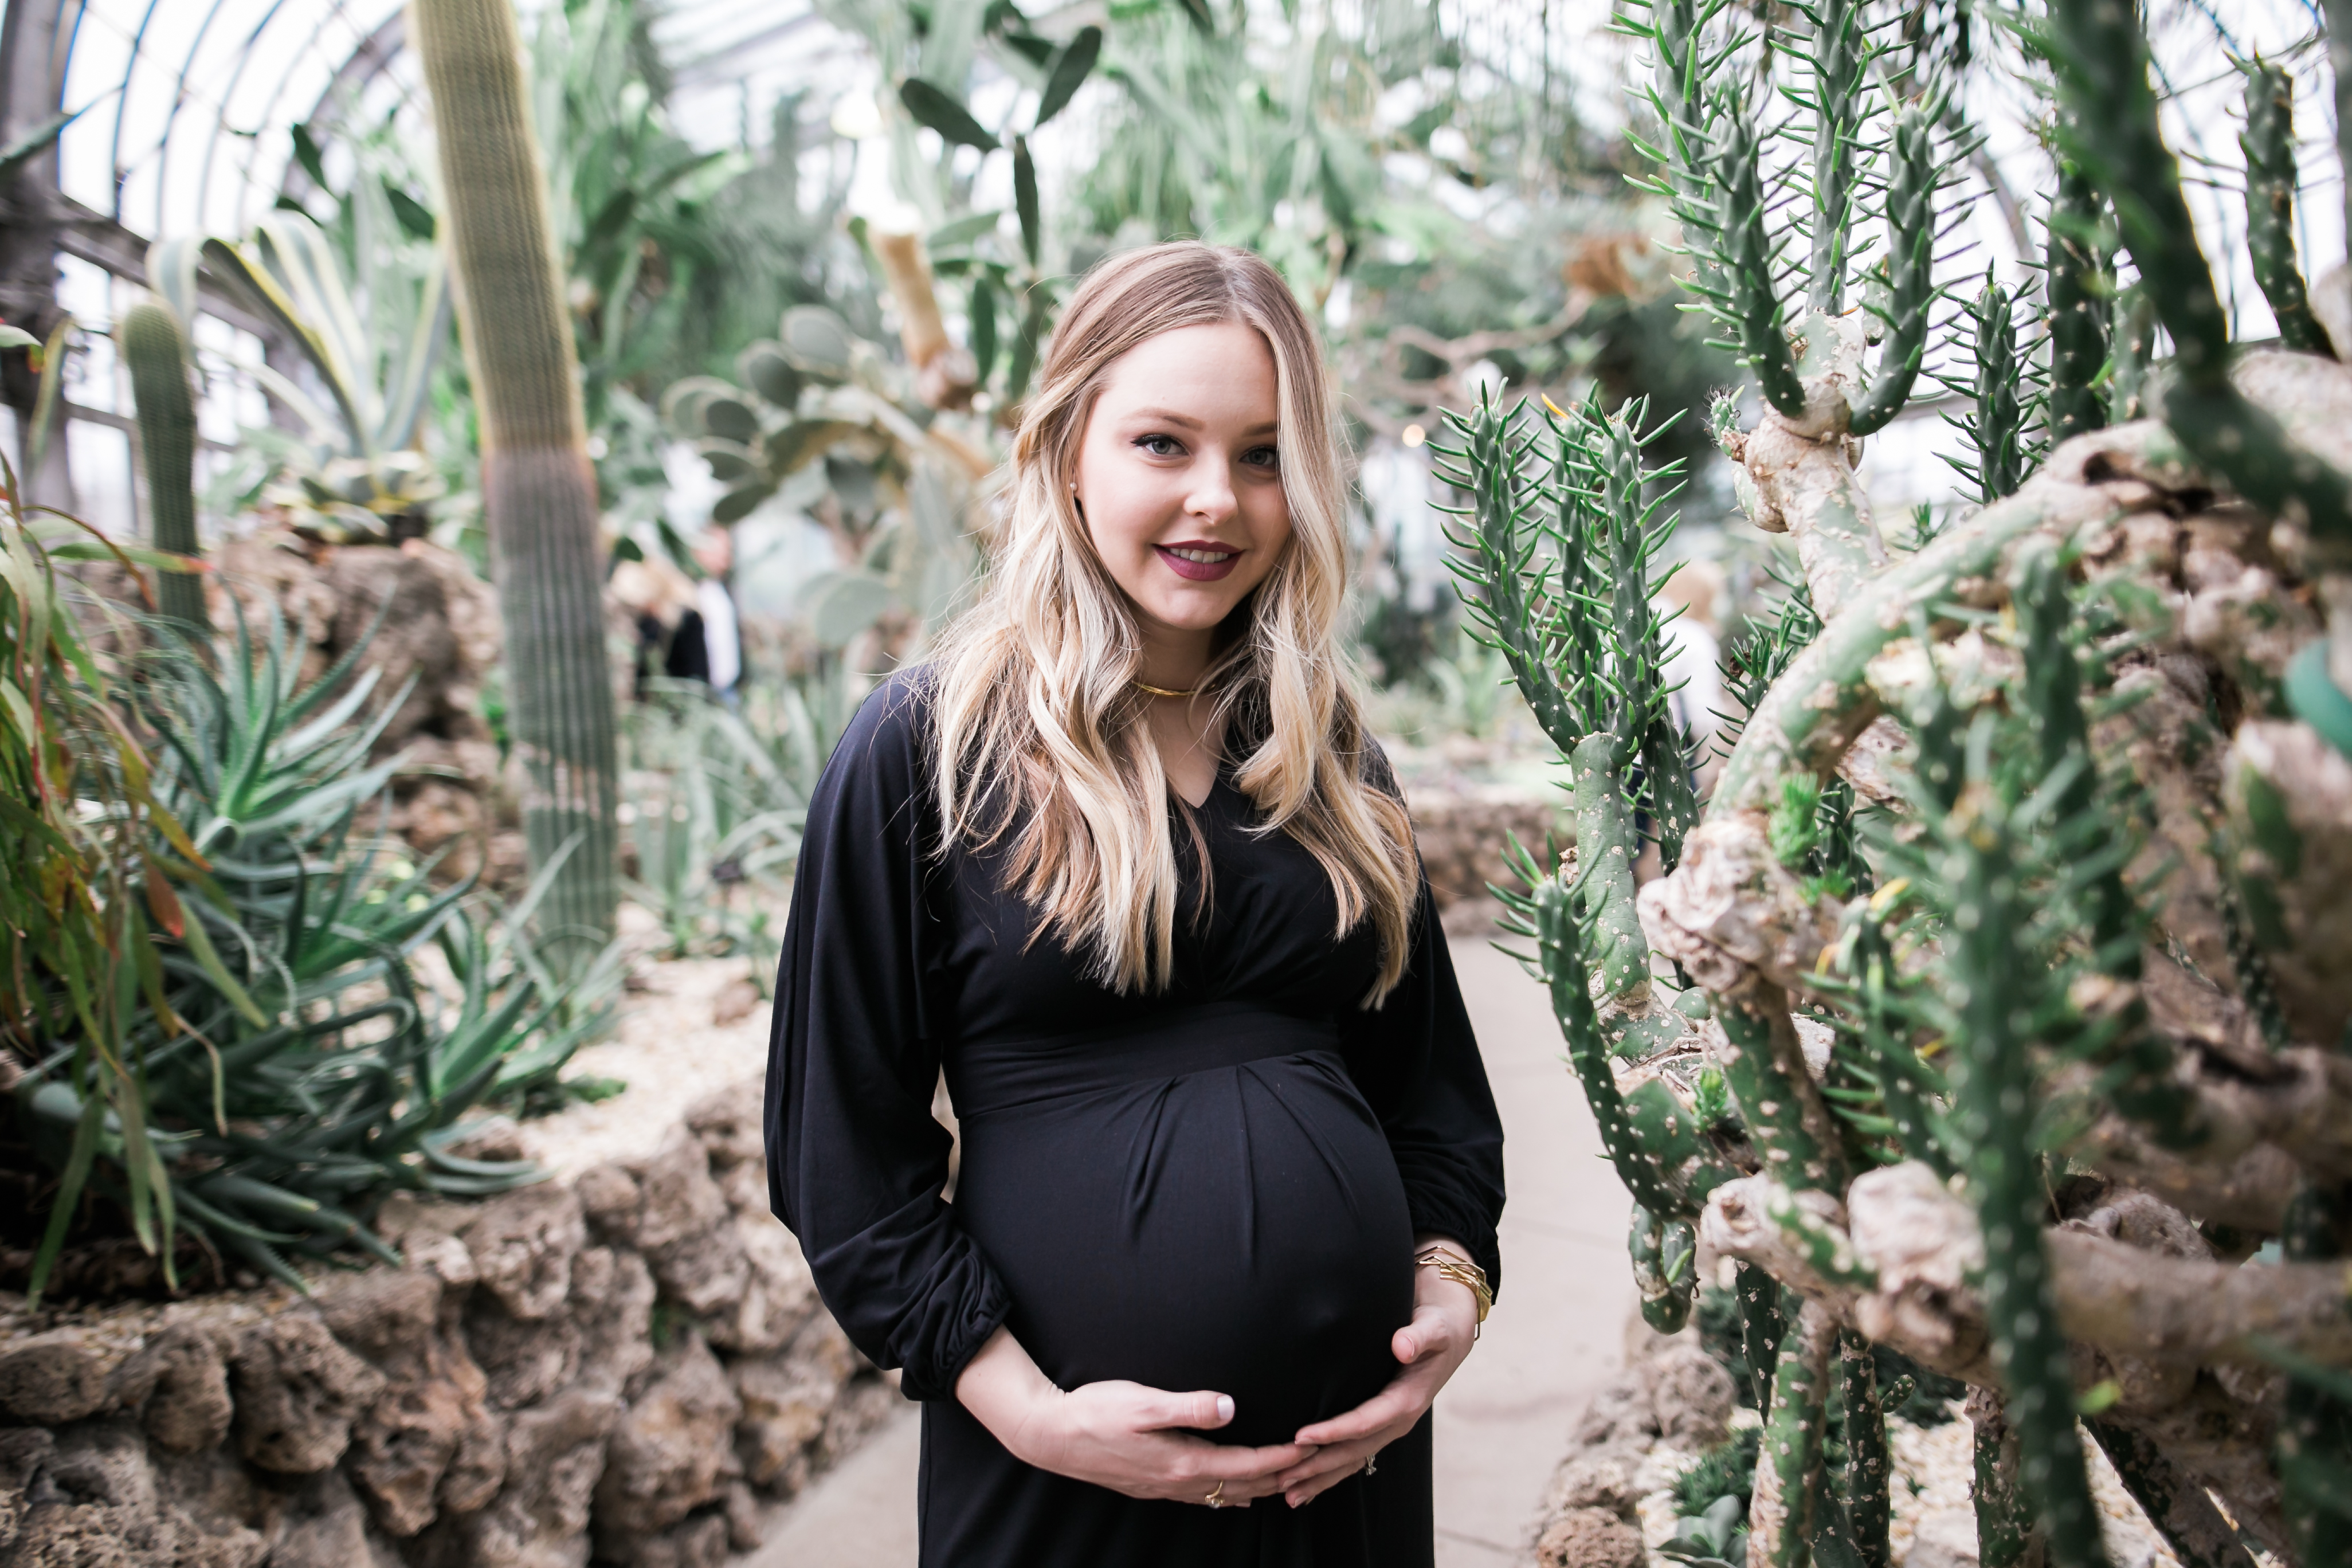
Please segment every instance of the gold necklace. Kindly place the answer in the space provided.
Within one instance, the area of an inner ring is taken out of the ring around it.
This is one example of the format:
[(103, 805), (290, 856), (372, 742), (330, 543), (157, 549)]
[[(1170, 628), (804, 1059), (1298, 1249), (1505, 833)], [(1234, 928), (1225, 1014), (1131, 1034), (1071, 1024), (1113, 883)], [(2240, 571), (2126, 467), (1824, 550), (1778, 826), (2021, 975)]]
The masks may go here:
[(1137, 689), (1155, 697), (1181, 700), (1188, 700), (1198, 696), (1200, 689), (1181, 690), (1166, 689), (1150, 684), (1139, 679), (1131, 679), (1131, 684)]

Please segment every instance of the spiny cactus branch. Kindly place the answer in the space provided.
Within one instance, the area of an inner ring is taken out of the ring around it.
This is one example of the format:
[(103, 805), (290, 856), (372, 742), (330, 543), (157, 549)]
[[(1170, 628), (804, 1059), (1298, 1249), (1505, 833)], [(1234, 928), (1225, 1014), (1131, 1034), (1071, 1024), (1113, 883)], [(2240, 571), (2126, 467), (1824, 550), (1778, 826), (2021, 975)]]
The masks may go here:
[(1843, 314), (1857, 191), (1856, 146), (1862, 130), (1864, 70), (1872, 51), (1854, 0), (1814, 0), (1809, 8), (1811, 26), (1802, 55), (1811, 71), (1809, 112), (1812, 122), (1812, 232), (1807, 273), (1809, 310), (1826, 316)]
[(2246, 126), (2239, 140), (2246, 167), (2245, 205), (2249, 250), (2256, 280), (2272, 307), (2284, 345), (2297, 351), (2333, 355), (2333, 345), (2308, 305), (2305, 279), (2297, 261), (2293, 217), (2297, 179), (2293, 115), (2294, 83), (2284, 68), (2257, 59), (2244, 63)]
[(1933, 274), (1936, 220), (1932, 201), (1945, 174), (1935, 149), (1936, 105), (1907, 105), (1897, 115), (1893, 131), (1893, 178), (1885, 199), (1889, 237), (1890, 304), (1884, 316), (1888, 331), (1879, 369), (1861, 400), (1853, 407), (1849, 428), (1863, 437), (1885, 428), (1907, 403), (1925, 355), (1931, 306), (1936, 297)]
[(2107, 201), (2087, 171), (2061, 147), (2057, 153), (2055, 198), (2045, 223), (2044, 279), (2050, 346), (2049, 425), (2051, 441), (2060, 442), (2104, 426), (2108, 421), (2098, 384), (2110, 353), (2112, 289)]
[(2331, 559), (2352, 559), (2352, 479), (2289, 438), (2276, 418), (2244, 397), (2230, 382), (2231, 347), (2227, 321), (2181, 192), (2178, 164), (2160, 137), (2145, 39), (2130, 9), (2105, 0), (2053, 0), (2053, 57), (2068, 120), (2075, 129), (2063, 150), (2084, 163), (2110, 191), (2131, 193), (2116, 208), (2119, 234), (2137, 264), (2158, 316), (2173, 339), (2178, 379), (2166, 396), (2164, 417), (2200, 465), (2226, 478), (2240, 495), (2273, 514), (2305, 524)]
[(2044, 1532), (2047, 1561), (2056, 1568), (2097, 1568), (2104, 1562), (2096, 1513), (2075, 1428), (2070, 1351), (2059, 1319), (2043, 1243), (2044, 1184), (2041, 1161), (2032, 1145), (2032, 1072), (2016, 989), (2034, 982), (2014, 972), (2015, 935), (2029, 921), (2011, 823), (1990, 784), (1973, 779), (1954, 819), (1944, 877), (1957, 892), (1949, 952), (1961, 1030), (1956, 1058), (1956, 1105), (1986, 1253), (1982, 1291), (2007, 1398), (2003, 1414), (2017, 1432), (2021, 1451), (2019, 1474)]
[(1749, 1563), (1767, 1568), (1807, 1568), (1823, 1510), (1823, 1436), (1832, 1361), (1839, 1332), (1835, 1320), (1820, 1301), (1808, 1298), (1800, 1310), (1789, 1340), (1782, 1344), (1774, 1376), (1771, 1400), (1758, 1458), (1756, 1487), (1749, 1508)]
[(1766, 226), (1759, 133), (1743, 101), (1727, 97), (1717, 103), (1715, 160), (1711, 173), (1716, 190), (1712, 258), (1721, 273), (1726, 296), (1716, 313), (1737, 335), (1727, 345), (1755, 374), (1766, 401), (1785, 417), (1797, 420), (1805, 415), (1807, 398), (1789, 341), (1783, 309), (1774, 283), (1777, 253)]

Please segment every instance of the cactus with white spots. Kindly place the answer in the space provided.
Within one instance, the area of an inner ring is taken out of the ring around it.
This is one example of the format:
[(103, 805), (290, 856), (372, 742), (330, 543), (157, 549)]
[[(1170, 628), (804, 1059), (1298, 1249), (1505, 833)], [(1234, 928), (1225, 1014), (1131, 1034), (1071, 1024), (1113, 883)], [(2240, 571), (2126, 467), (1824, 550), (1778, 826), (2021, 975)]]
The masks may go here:
[[(2352, 1483), (2352, 375), (2316, 321), (2343, 274), (2305, 281), (2289, 225), (2300, 179), (2285, 75), (2249, 61), (2243, 141), (2252, 269), (2279, 317), (2283, 347), (2234, 343), (2158, 129), (2147, 47), (2126, 5), (2051, 0), (2017, 68), (2044, 72), (2053, 162), (2040, 254), (2021, 279), (1936, 275), (1965, 132), (1928, 69), (1889, 70), (1862, 10), (1841, 0), (1790, 6), (1766, 47), (1708, 0), (1633, 0), (1620, 24), (1642, 41), (1643, 139), (1692, 253), (1688, 285), (1757, 377), (1753, 423), (1725, 400), (1711, 419), (1751, 518), (1791, 536), (1801, 574), (1779, 614), (1727, 658), (1736, 743), (1695, 816), (1672, 795), (1690, 775), (1662, 719), (1664, 637), (1652, 600), (1668, 477), (1643, 471), (1641, 409), (1476, 410), (1446, 456), (1470, 502), (1459, 538), (1465, 600), (1566, 762), (1577, 841), (1557, 865), (1518, 849), (1516, 911), (1614, 1163), (1637, 1204), (1628, 1244), (1649, 1321), (1680, 1323), (1680, 1226), (1735, 1265), (1743, 1342), (1768, 1410), (1748, 1539), (1752, 1568), (1887, 1560), (1885, 1417), (1871, 1355), (1881, 1345), (1973, 1388), (1984, 1562), (2089, 1568), (2104, 1555), (2083, 1443), (2095, 1439), (2185, 1564), (2340, 1560)], [(1900, 546), (1882, 538), (1853, 468), (1860, 437), (1900, 416), (1922, 368), (1965, 398), (1966, 493)], [(1846, 1413), (1842, 1496), (1822, 1464), (1832, 1390)], [(1767, 202), (1790, 146), (1810, 159), (1785, 208)]]

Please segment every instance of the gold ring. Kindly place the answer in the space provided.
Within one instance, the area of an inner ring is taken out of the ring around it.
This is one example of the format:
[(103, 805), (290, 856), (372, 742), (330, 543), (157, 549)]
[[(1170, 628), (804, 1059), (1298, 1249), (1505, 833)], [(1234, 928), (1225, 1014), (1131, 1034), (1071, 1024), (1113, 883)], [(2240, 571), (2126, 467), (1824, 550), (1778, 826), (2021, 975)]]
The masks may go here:
[(1204, 1500), (1206, 1506), (1213, 1510), (1226, 1506), (1222, 1500), (1222, 1493), (1224, 1480), (1221, 1479)]

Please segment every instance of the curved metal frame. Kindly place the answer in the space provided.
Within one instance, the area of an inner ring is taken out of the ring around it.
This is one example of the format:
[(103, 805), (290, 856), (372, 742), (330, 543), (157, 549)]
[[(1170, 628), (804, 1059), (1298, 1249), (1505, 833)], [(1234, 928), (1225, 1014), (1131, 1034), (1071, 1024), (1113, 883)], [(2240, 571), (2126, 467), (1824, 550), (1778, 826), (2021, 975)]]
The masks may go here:
[[(67, 195), (56, 143), (27, 163), (0, 191), (0, 317), (44, 335), (58, 321), (58, 258), (68, 254), (118, 277), (143, 282), (146, 245), (188, 190), (200, 224), (227, 183), (236, 183), (234, 228), (240, 231), (257, 218), (256, 205), (311, 195), (310, 176), (290, 155), (271, 181), (256, 178), (272, 161), (263, 149), (269, 133), (291, 122), (283, 112), (299, 79), (311, 78), (339, 23), (356, 41), (329, 77), (302, 123), (331, 125), (394, 68), (406, 44), (405, 0), (130, 0), (119, 26), (99, 0), (0, 0), (0, 144), (37, 126), (62, 110), (85, 23), (96, 21), (129, 49), (110, 92), (89, 95), (89, 112), (62, 141), (103, 138), (107, 187), (86, 203)], [(796, 15), (775, 17), (682, 64), (679, 83), (707, 88), (728, 74), (757, 69), (760, 54), (821, 21), (812, 4)], [(259, 57), (283, 57), (287, 68), (269, 89), (250, 133), (232, 123), (231, 105)], [(276, 361), (283, 349), (271, 327), (204, 280), (205, 311), (263, 341), (265, 356)], [(150, 76), (169, 83), (170, 98), (149, 145), (131, 117), (134, 79)], [(52, 440), (42, 475), (27, 477), (36, 496), (60, 504), (71, 504), (66, 441)], [(37, 390), (19, 355), (0, 363), (0, 399), (26, 419)], [(152, 173), (155, 192), (152, 212), (127, 210), (125, 190)], [(206, 78), (207, 44), (228, 46), (230, 30), (241, 31), (233, 62), (222, 60)], [(120, 424), (120, 416), (68, 407), (64, 416)], [(165, 28), (202, 5), (192, 31)], [(415, 101), (406, 82), (398, 80), (402, 106)]]

